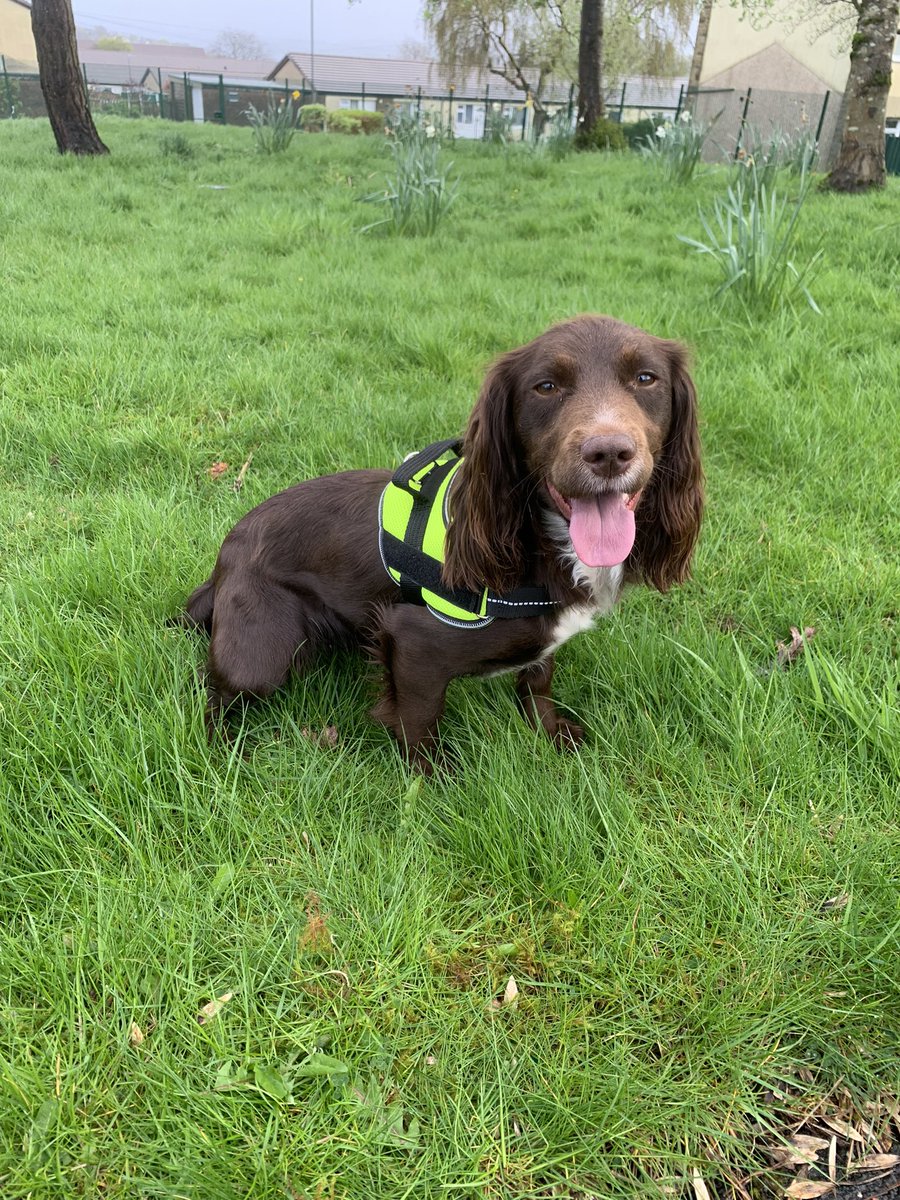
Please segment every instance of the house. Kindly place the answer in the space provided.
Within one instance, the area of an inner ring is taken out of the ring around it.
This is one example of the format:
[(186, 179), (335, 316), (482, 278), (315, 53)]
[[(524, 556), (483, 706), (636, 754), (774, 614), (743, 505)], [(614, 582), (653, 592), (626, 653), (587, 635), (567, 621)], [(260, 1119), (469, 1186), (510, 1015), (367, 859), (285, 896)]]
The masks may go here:
[[(434, 62), (421, 60), (383, 59), (301, 53), (285, 55), (269, 76), (271, 80), (298, 88), (309, 102), (313, 97), (330, 109), (350, 108), (382, 111), (397, 107), (412, 112), (428, 113), (445, 125), (451, 124), (457, 136), (471, 138), (482, 137), (488, 109), (499, 110), (524, 130), (530, 125), (531, 107), (527, 94), (487, 71), (466, 70), (454, 73)], [(556, 111), (569, 105), (571, 92), (569, 84), (555, 84), (544, 93), (544, 103)]]
[[(777, 0), (767, 15), (753, 21), (726, 0), (707, 0), (701, 22), (690, 83), (700, 89), (694, 103), (695, 115), (704, 120), (721, 113), (715, 134), (724, 143), (741, 127), (764, 138), (776, 130), (787, 133), (805, 129), (819, 138), (820, 164), (827, 167), (839, 149), (841, 107), (849, 72), (849, 46), (856, 19), (828, 28), (827, 13), (800, 20), (794, 0)], [(893, 76), (887, 110), (888, 131), (900, 130), (900, 53), (895, 47)]]
[[(329, 109), (351, 108), (383, 111), (393, 108), (419, 113), (428, 113), (445, 125), (451, 125), (458, 137), (479, 138), (483, 135), (488, 111), (501, 112), (521, 134), (529, 133), (533, 109), (528, 94), (487, 70), (462, 70), (454, 72), (436, 62), (422, 60), (382, 59), (302, 53), (286, 54), (268, 78), (301, 90), (307, 103), (314, 97)], [(644, 111), (673, 112), (679, 109), (687, 80), (651, 80), (640, 76), (617, 80), (607, 91), (606, 104), (613, 119), (636, 120)], [(564, 110), (572, 114), (575, 85), (559, 80), (545, 89), (542, 99), (551, 115)]]
[(0, 53), (3, 57), (7, 70), (11, 71), (36, 70), (37, 58), (31, 25), (31, 5), (23, 0), (0, 0)]
[(92, 105), (104, 108), (116, 108), (116, 101), (126, 97), (142, 111), (149, 102), (151, 112), (200, 121), (206, 118), (236, 120), (248, 104), (241, 97), (248, 80), (263, 81), (272, 68), (274, 59), (238, 60), (207, 52), (200, 47), (136, 41), (129, 50), (97, 49), (93, 42), (78, 40), (78, 53), (90, 91)]
[(84, 64), (88, 81), (113, 85), (138, 87), (149, 70), (158, 82), (161, 76), (177, 76), (194, 72), (215, 76), (265, 79), (273, 67), (273, 59), (238, 60), (207, 52), (199, 47), (161, 43), (134, 43), (130, 50), (115, 50), (97, 49), (91, 41), (78, 40), (78, 60)]

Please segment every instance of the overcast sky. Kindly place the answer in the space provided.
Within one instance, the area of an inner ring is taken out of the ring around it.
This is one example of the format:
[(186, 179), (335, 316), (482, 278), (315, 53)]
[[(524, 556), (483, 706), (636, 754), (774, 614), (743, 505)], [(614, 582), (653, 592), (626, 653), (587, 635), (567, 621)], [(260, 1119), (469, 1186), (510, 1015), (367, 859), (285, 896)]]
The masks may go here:
[(227, 27), (255, 33), (273, 58), (291, 51), (308, 51), (310, 47), (310, 7), (312, 3), (315, 53), (350, 54), (376, 57), (396, 55), (404, 40), (425, 40), (421, 19), (422, 0), (331, 0), (238, 0), (154, 0), (150, 3), (137, 3), (133, 0), (72, 0), (76, 24), (83, 30), (100, 24), (110, 30), (157, 40), (168, 40), (206, 47)]

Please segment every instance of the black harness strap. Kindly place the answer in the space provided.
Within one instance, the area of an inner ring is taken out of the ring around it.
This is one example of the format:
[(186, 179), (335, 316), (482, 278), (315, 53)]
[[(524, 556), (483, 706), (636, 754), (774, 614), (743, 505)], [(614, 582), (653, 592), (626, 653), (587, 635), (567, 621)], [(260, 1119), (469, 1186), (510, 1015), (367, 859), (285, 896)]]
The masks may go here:
[[(431, 445), (404, 460), (392, 477), (392, 482), (412, 496), (412, 509), (403, 542), (385, 531), (384, 536), (392, 551), (394, 565), (402, 572), (399, 584), (404, 601), (421, 605), (426, 603), (421, 594), (422, 586), (434, 591), (442, 591), (439, 566), (422, 552), (423, 541), (433, 501), (444, 479), (454, 468), (461, 453), (461, 440), (449, 439)], [(463, 592), (458, 600), (452, 595), (451, 601), (467, 608), (472, 604), (476, 610), (480, 598), (470, 592)], [(450, 449), (455, 457), (442, 464), (435, 462)], [(413, 486), (413, 481), (418, 472), (431, 467), (423, 479)]]

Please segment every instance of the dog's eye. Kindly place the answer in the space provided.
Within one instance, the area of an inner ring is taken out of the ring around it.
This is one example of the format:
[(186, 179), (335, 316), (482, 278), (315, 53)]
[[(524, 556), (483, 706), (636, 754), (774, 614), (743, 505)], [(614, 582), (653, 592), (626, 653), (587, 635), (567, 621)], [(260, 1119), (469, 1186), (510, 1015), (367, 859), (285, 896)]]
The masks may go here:
[(636, 381), (639, 385), (647, 386), (657, 381), (657, 376), (651, 372), (647, 371), (642, 371), (637, 374)]
[(554, 382), (550, 380), (544, 380), (535, 385), (534, 390), (540, 394), (545, 395), (551, 395), (559, 390)]

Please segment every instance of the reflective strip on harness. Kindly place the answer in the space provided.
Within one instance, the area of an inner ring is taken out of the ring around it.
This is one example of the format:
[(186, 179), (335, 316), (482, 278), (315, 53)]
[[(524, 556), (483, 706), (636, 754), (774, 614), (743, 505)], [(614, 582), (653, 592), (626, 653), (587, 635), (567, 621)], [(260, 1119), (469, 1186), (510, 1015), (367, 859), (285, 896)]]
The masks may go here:
[(487, 589), (480, 592), (448, 588), (442, 581), (442, 571), (447, 527), (449, 523), (448, 498), (451, 484), (462, 461), (459, 441), (447, 441), (434, 444), (404, 460), (383, 492), (379, 508), (379, 543), (382, 560), (389, 575), (400, 588), (405, 601), (426, 606), (436, 617), (451, 624), (473, 629), (488, 624), (496, 617), (511, 618), (540, 614), (554, 609), (556, 605), (544, 588), (524, 586), (499, 597)]

